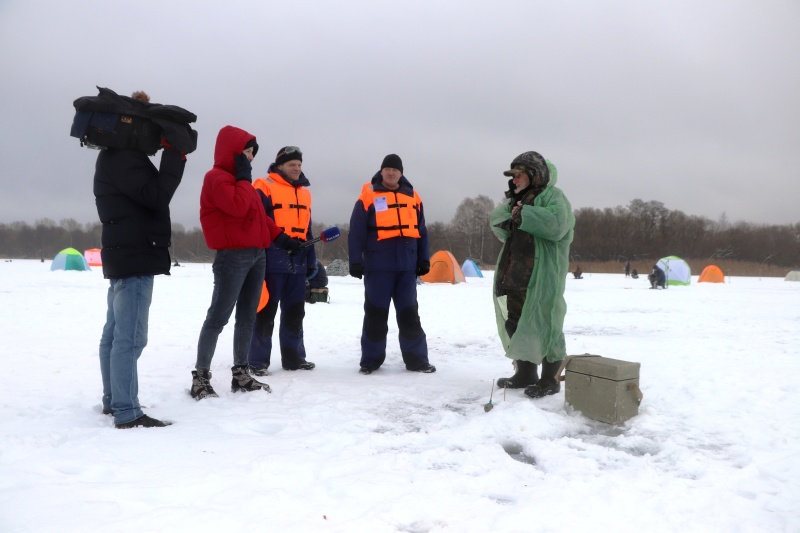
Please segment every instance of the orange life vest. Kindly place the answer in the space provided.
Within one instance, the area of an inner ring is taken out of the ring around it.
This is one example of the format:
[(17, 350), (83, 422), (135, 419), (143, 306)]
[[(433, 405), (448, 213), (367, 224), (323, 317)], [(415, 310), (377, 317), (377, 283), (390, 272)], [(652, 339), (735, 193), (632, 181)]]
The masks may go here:
[(397, 237), (404, 237), (421, 238), (419, 231), (418, 209), (421, 204), (421, 199), (415, 190), (412, 197), (405, 194), (399, 194), (395, 191), (375, 191), (371, 183), (363, 185), (360, 198), (365, 210), (369, 210), (370, 206), (374, 206), (375, 212), (376, 226), (367, 228), (371, 230), (377, 230), (377, 239), (382, 240)]
[(273, 214), (276, 225), (283, 229), (285, 233), (291, 237), (306, 239), (311, 216), (311, 194), (305, 187), (294, 187), (277, 173), (271, 173), (265, 178), (259, 178), (254, 181), (253, 186), (272, 199)]

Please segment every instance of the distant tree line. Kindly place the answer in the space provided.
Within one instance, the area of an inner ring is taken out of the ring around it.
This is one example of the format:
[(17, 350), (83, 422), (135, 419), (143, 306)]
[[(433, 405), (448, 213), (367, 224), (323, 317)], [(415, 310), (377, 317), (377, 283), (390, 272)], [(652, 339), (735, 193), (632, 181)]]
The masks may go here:
[[(668, 209), (660, 202), (635, 199), (628, 206), (602, 209), (582, 208), (575, 211), (576, 221), (575, 236), (571, 249), (571, 260), (576, 262), (637, 261), (654, 261), (669, 254), (689, 259), (728, 259), (790, 267), (800, 265), (800, 223), (789, 225), (759, 225), (742, 222), (730, 224), (724, 215), (717, 221)], [(25, 222), (0, 223), (0, 256), (8, 258), (51, 259), (63, 248), (72, 247), (80, 251), (101, 246), (101, 226), (99, 222), (82, 224), (72, 219), (64, 219), (57, 223), (50, 218), (41, 218), (31, 225)], [(501, 245), (488, 226), (489, 215), (497, 204), (490, 198), (483, 195), (463, 200), (450, 223), (427, 222), (431, 252), (441, 249), (450, 250), (460, 263), (469, 257), (484, 266), (492, 266), (496, 261)], [(173, 227), (171, 254), (175, 260), (187, 262), (211, 262), (215, 253), (207, 248), (201, 231), (198, 227), (187, 229), (177, 222)], [(316, 246), (317, 255), (324, 263), (336, 259), (348, 259), (347, 244), (348, 224), (340, 224), (341, 237), (337, 240)], [(315, 223), (315, 235), (328, 226), (322, 223)]]
[(573, 262), (655, 260), (672, 254), (687, 259), (724, 259), (793, 267), (800, 264), (800, 223), (785, 225), (759, 225), (743, 222), (729, 223), (725, 215), (715, 222), (703, 217), (687, 215), (680, 211), (667, 209), (662, 202), (635, 199), (626, 207), (600, 209), (584, 208), (576, 210), (576, 230), (571, 252)]

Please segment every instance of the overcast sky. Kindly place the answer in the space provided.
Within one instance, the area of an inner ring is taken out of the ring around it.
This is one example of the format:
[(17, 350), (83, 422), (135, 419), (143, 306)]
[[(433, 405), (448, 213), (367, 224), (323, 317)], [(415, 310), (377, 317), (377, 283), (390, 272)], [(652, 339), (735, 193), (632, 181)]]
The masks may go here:
[(127, 95), (142, 88), (155, 103), (180, 105), (198, 115), (199, 143), (171, 205), (174, 222), (199, 227), (199, 196), (204, 174), (211, 168), (216, 132), (229, 123), (256, 134), (260, 147), (253, 174), (262, 177), (281, 145), (298, 145), (304, 152), (304, 172), (311, 182), (315, 222), (346, 223), (361, 187), (378, 169), (386, 153), (401, 155), (407, 177), (422, 196), (428, 221), (450, 222), (461, 200), (483, 194), (499, 201), (507, 183), (502, 173), (518, 153), (536, 149), (559, 168), (559, 184), (576, 208), (625, 206), (633, 199), (662, 201), (668, 209), (718, 220), (724, 212), (729, 221), (777, 224), (800, 223), (800, 2), (794, 0), (536, 1), (381, 1), (375, 0), (305, 1), (17, 1), (0, 0), (0, 97), (5, 103), (0, 124), (0, 221), (73, 218), (82, 223), (97, 221), (92, 185), (96, 153), (69, 136), (76, 97), (97, 95), (96, 85)]

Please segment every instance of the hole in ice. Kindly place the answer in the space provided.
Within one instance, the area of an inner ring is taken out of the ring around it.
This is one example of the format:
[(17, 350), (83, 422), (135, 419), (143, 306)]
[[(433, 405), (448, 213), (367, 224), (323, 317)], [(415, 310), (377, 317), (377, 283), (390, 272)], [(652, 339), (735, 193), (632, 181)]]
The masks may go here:
[(535, 458), (524, 453), (523, 447), (520, 444), (512, 442), (507, 442), (502, 445), (504, 450), (511, 458), (515, 460), (526, 464), (535, 465), (536, 463)]

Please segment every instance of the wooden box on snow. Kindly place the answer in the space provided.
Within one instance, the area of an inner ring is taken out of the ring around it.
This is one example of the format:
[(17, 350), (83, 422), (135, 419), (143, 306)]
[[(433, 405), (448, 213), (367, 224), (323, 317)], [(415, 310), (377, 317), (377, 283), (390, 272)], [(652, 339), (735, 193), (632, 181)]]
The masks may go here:
[(565, 369), (565, 401), (588, 418), (611, 424), (620, 424), (638, 414), (638, 408), (642, 397), (639, 387), (639, 377), (640, 363), (588, 355), (570, 357)]

